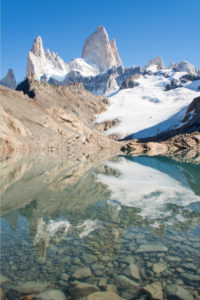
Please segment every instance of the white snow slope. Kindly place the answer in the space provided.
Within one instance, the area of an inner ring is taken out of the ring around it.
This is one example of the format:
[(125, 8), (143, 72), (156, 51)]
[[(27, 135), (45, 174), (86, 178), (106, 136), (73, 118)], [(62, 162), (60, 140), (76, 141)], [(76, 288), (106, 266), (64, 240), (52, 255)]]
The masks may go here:
[(96, 122), (99, 123), (111, 120), (118, 119), (119, 123), (107, 131), (105, 135), (117, 135), (121, 138), (131, 135), (131, 138), (142, 138), (156, 135), (166, 130), (180, 126), (180, 123), (183, 118), (188, 106), (196, 96), (200, 96), (200, 91), (197, 90), (198, 82), (188, 82), (185, 86), (167, 91), (165, 91), (166, 85), (173, 79), (179, 80), (183, 75), (188, 74), (183, 72), (175, 72), (170, 69), (166, 69), (159, 73), (155, 73), (152, 75), (146, 75), (136, 80), (139, 84), (136, 88), (120, 90), (110, 97), (110, 105), (106, 111), (96, 117)]

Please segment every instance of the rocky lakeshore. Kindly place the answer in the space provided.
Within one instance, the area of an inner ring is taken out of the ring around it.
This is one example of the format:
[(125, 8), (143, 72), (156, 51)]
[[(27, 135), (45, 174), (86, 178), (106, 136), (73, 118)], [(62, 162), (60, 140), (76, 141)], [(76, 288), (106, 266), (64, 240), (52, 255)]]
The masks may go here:
[(138, 156), (139, 155), (145, 155), (149, 156), (162, 155), (166, 156), (171, 157), (178, 160), (196, 163), (199, 164), (200, 162), (200, 131), (186, 134), (180, 134), (170, 138), (164, 141), (150, 141), (144, 142), (137, 140), (127, 141), (126, 145), (120, 149), (128, 155)]

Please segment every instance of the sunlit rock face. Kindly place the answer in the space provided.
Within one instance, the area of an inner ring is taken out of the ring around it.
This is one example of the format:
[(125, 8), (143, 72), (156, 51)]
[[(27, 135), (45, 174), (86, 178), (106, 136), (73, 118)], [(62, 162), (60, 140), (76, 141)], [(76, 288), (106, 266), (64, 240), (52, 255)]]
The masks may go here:
[(107, 33), (105, 28), (102, 26), (98, 26), (95, 32), (91, 34), (87, 40), (85, 41), (82, 52), (82, 57), (95, 65), (98, 66), (99, 70), (102, 72), (109, 69), (113, 66), (117, 66), (122, 65), (122, 63), (118, 53), (116, 45), (115, 40), (110, 41)]

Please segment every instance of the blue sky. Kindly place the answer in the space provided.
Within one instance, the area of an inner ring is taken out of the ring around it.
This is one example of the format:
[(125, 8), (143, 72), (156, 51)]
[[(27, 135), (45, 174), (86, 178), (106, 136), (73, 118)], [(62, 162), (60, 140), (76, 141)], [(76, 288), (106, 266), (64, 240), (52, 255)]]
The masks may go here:
[(48, 48), (52, 51), (56, 52), (67, 62), (76, 57), (80, 57), (83, 43), (86, 38), (95, 30), (98, 25), (104, 25), (110, 37), (116, 39), (117, 46), (124, 66), (128, 67), (134, 65), (142, 65), (146, 64), (148, 60), (158, 55), (162, 56), (166, 66), (172, 61), (178, 61), (187, 60), (196, 65), (200, 70), (200, 39), (199, 35), (200, 27), (200, 0), (82, 0), (1, 0), (1, 7), (1, 78), (5, 76), (9, 67), (12, 67), (16, 75), (17, 81), (22, 81), (25, 75), (27, 55), (32, 45), (34, 38), (39, 35), (42, 37), (45, 50)]

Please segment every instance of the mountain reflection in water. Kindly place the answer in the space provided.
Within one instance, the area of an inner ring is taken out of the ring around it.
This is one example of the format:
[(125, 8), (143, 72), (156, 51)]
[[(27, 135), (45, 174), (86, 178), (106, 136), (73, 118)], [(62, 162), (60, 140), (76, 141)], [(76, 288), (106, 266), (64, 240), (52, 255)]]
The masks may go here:
[[(98, 260), (103, 264), (101, 272), (94, 272), (94, 278), (105, 275), (112, 284), (116, 274), (127, 274), (125, 257), (131, 257), (137, 260), (147, 272), (148, 268), (145, 262), (145, 258), (156, 260), (153, 253), (169, 251), (168, 255), (195, 257), (195, 263), (199, 256), (197, 249), (200, 244), (198, 233), (198, 226), (200, 218), (200, 166), (190, 163), (177, 162), (165, 157), (132, 157), (118, 156), (100, 165), (92, 160), (79, 161), (74, 163), (66, 160), (49, 160), (45, 158), (35, 160), (31, 158), (4, 168), (2, 174), (3, 189), (1, 213), (2, 221), (2, 251), (3, 275), (12, 275), (12, 284), (16, 283), (21, 279), (34, 280), (38, 279), (49, 280), (59, 286), (58, 278), (66, 269), (66, 265), (70, 266), (69, 276), (79, 266), (90, 265), (90, 255), (95, 256), (94, 262)], [(150, 256), (146, 257), (144, 251), (151, 252)], [(144, 282), (148, 284), (148, 275)], [(175, 277), (180, 280), (178, 272)], [(154, 244), (155, 251), (151, 250)], [(12, 264), (7, 263), (11, 260)]]

